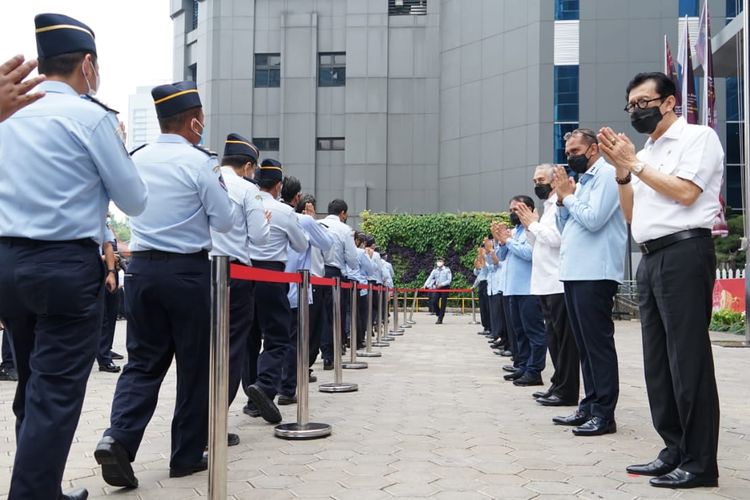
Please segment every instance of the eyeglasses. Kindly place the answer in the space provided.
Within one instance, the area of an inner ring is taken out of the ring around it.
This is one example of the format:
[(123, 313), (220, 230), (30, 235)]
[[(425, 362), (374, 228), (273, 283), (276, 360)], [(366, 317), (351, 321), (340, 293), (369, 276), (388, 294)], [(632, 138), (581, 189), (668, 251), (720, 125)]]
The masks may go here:
[(662, 97), (656, 97), (651, 99), (646, 99), (644, 98), (640, 99), (634, 103), (628, 103), (624, 109), (624, 111), (628, 113), (632, 113), (636, 106), (640, 109), (646, 109), (649, 103), (658, 100), (662, 101), (666, 98)]

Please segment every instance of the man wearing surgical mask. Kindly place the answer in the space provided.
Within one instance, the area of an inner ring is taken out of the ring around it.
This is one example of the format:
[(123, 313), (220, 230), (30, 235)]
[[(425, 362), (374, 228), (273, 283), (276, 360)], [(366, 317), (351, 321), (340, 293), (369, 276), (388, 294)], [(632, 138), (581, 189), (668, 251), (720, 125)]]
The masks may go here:
[(639, 153), (628, 137), (607, 127), (601, 129), (599, 135), (603, 151), (615, 166), (621, 206), (626, 219), (631, 222), (633, 237), (640, 245), (643, 255), (637, 274), (643, 342), (645, 377), (653, 424), (666, 446), (651, 463), (627, 466), (628, 473), (653, 476), (649, 483), (655, 487), (684, 488), (718, 485), (717, 448), (719, 425), (719, 405), (708, 326), (711, 318), (715, 257), (711, 233), (714, 217), (721, 210), (719, 196), (722, 182), (724, 153), (716, 132), (709, 127), (689, 124), (674, 112), (676, 91), (674, 83), (664, 73), (640, 73), (627, 86), (627, 112), (636, 131), (650, 136)]
[(580, 357), (585, 393), (576, 412), (570, 416), (553, 418), (553, 422), (559, 425), (574, 426), (573, 433), (578, 436), (596, 436), (616, 432), (615, 409), (619, 394), (618, 362), (614, 338), (614, 325), (611, 312), (618, 285), (624, 279), (624, 263), (627, 228), (619, 206), (618, 188), (615, 179), (615, 168), (601, 156), (597, 138), (593, 130), (581, 128), (567, 134), (565, 148), (569, 167), (579, 174), (578, 184), (569, 178), (564, 167), (556, 167), (552, 185), (558, 196), (557, 226), (561, 233), (560, 262), (560, 279), (564, 285), (565, 304)]

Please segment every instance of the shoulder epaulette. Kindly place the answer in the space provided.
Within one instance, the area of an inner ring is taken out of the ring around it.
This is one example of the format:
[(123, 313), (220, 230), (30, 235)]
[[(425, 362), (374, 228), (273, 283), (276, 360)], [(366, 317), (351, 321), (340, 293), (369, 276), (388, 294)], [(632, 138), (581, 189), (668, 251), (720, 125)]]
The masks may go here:
[(218, 157), (218, 153), (215, 152), (205, 148), (199, 145), (194, 145), (192, 146), (210, 157)]
[(149, 144), (145, 143), (141, 145), (129, 152), (130, 157), (131, 156)]
[(81, 97), (84, 99), (98, 105), (107, 111), (115, 114), (119, 114), (119, 112), (107, 106), (100, 101), (93, 97), (87, 94), (85, 94)]

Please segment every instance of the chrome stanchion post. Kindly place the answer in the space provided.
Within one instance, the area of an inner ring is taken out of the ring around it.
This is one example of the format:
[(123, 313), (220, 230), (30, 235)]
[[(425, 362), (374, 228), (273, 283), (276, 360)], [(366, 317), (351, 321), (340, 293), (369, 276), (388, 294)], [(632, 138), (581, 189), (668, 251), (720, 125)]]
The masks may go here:
[(404, 290), (403, 301), (403, 323), (398, 326), (403, 329), (407, 328), (411, 328), (413, 326), (408, 322), (407, 318), (408, 304), (408, 292)]
[(358, 307), (359, 291), (357, 288), (358, 283), (353, 280), (350, 298), (351, 309), (350, 336), (350, 361), (342, 363), (342, 369), (363, 369), (368, 368), (367, 362), (357, 361), (358, 333)]
[(365, 351), (358, 352), (358, 356), (363, 357), (381, 357), (382, 353), (378, 351), (373, 351), (372, 348), (373, 322), (373, 293), (372, 284), (368, 283), (367, 293), (368, 291), (367, 300), (367, 306), (368, 312), (366, 330), (366, 337), (365, 342), (366, 346)]
[(416, 324), (416, 321), (413, 320), (413, 316), (416, 309), (417, 304), (418, 290), (415, 290), (412, 303), (412, 307), (410, 313), (409, 320), (408, 318), (407, 323), (412, 324)]
[(390, 343), (386, 341), (382, 338), (383, 317), (382, 310), (382, 303), (383, 293), (382, 287), (378, 294), (377, 305), (377, 309), (375, 321), (376, 335), (375, 341), (371, 344), (375, 347), (389, 347)]
[(395, 341), (395, 337), (391, 336), (389, 329), (390, 329), (389, 298), (389, 289), (385, 287), (381, 298), (382, 312), (382, 332), (381, 340), (388, 342), (392, 342)]
[(309, 326), (309, 293), (310, 275), (309, 270), (300, 270), (301, 280), (298, 286), (298, 306), (297, 371), (297, 390), (298, 394), (297, 413), (297, 423), (280, 424), (275, 427), (275, 436), (283, 439), (300, 440), (320, 438), (329, 436), (333, 430), (330, 425), (322, 423), (309, 423), (309, 392), (309, 339), (310, 333)]
[(472, 320), (469, 324), (479, 324), (479, 323), (476, 318), (475, 296), (474, 292), (474, 288), (472, 286), (471, 291), (471, 302), (472, 316)]
[[(332, 309), (333, 325), (333, 340), (334, 362), (334, 383), (319, 384), (319, 391), (328, 393), (351, 392), (358, 390), (358, 384), (344, 383), (342, 380), (342, 362), (341, 358), (342, 344), (342, 326), (341, 303), (341, 278), (336, 276), (333, 291), (333, 305)], [(353, 331), (350, 335), (357, 333)]]
[(392, 336), (402, 336), (404, 333), (404, 329), (399, 326), (398, 301), (398, 292), (396, 288), (393, 288), (393, 301), (392, 299), (393, 306), (393, 312), (394, 316), (393, 323), (393, 327), (388, 333)]
[(212, 256), (211, 261), (211, 320), (210, 343), (209, 404), (208, 495), (211, 500), (225, 500), (227, 493), (227, 452), (228, 386), (229, 330), (229, 258), (225, 256)]

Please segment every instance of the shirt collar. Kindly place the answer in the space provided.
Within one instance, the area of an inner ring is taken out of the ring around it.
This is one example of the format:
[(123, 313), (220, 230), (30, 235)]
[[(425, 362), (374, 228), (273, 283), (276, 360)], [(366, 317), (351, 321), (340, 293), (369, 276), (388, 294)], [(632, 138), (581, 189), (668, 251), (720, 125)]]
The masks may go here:
[(600, 170), (601, 166), (605, 164), (606, 162), (603, 157), (600, 157), (585, 173), (580, 176), (579, 183), (584, 186), (589, 180), (596, 176), (597, 172)]
[(544, 200), (543, 204), (545, 208), (552, 205), (556, 203), (558, 198), (556, 193), (552, 193), (546, 200)]
[(341, 222), (338, 216), (334, 214), (331, 214), (324, 218), (324, 220), (329, 220)]
[(72, 95), (77, 96), (79, 95), (70, 85), (64, 82), (58, 81), (45, 81), (40, 84), (39, 90), (44, 91), (48, 93), (52, 93)]
[(650, 136), (646, 142), (646, 146), (651, 146), (655, 144), (655, 142), (659, 142), (663, 139), (667, 139), (676, 140), (681, 137), (685, 127), (687, 123), (684, 117), (679, 117), (667, 130), (657, 141), (653, 141)]
[(176, 134), (162, 133), (157, 138), (156, 142), (161, 143), (178, 143), (192, 145), (188, 140), (181, 136)]
[(275, 200), (276, 199), (272, 197), (270, 193), (266, 192), (267, 191), (260, 190), (259, 192), (260, 196), (266, 199), (271, 199)]
[(236, 172), (233, 167), (222, 165), (220, 169), (223, 176), (228, 177), (239, 177), (239, 176)]

